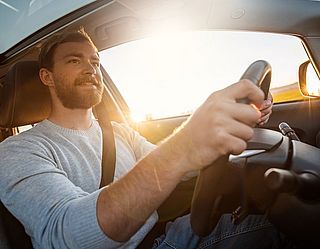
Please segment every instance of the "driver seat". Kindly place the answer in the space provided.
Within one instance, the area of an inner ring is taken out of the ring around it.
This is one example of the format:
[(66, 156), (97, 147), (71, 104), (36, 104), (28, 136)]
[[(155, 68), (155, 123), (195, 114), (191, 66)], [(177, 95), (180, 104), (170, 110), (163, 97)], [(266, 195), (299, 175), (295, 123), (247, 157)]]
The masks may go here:
[[(0, 87), (0, 142), (9, 136), (14, 135), (17, 127), (37, 123), (47, 118), (51, 108), (51, 102), (48, 87), (42, 84), (38, 74), (39, 70), (38, 61), (21, 61), (11, 67)], [(5, 249), (17, 249), (15, 248), (33, 249), (30, 237), (25, 232), (24, 228), (20, 222), (6, 209), (4, 205), (0, 201), (0, 248)]]

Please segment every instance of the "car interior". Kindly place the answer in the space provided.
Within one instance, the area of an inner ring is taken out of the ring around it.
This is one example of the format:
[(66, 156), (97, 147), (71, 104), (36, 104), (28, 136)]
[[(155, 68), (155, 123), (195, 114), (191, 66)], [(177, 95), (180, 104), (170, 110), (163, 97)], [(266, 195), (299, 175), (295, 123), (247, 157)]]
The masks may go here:
[[(37, 58), (41, 44), (53, 33), (83, 27), (90, 36), (100, 51), (131, 41), (151, 36), (157, 29), (164, 29), (172, 22), (178, 20), (191, 30), (233, 30), (256, 31), (290, 35), (301, 39), (309, 58), (308, 64), (313, 66), (318, 75), (320, 71), (320, 2), (308, 0), (249, 0), (233, 0), (229, 1), (217, 0), (165, 0), (161, 1), (139, 0), (122, 0), (116, 1), (102, 0), (93, 2), (57, 19), (24, 39), (7, 51), (0, 54), (0, 142), (21, 132), (21, 127), (27, 125), (33, 126), (47, 117), (50, 111), (50, 99), (48, 90), (39, 80)], [(221, 214), (236, 211), (235, 219), (239, 222), (249, 213), (269, 213), (271, 221), (283, 232), (293, 239), (300, 245), (305, 245), (309, 248), (319, 248), (320, 243), (317, 232), (320, 221), (320, 173), (319, 159), (320, 155), (320, 96), (310, 94), (308, 100), (279, 103), (274, 105), (269, 122), (261, 128), (257, 128), (254, 138), (248, 144), (248, 149), (261, 152), (229, 159), (232, 163), (240, 165), (245, 178), (237, 181), (239, 171), (235, 171), (223, 157), (212, 169), (220, 168), (219, 172), (201, 172), (199, 176), (182, 182), (161, 206), (158, 210), (159, 222), (151, 232), (152, 236), (141, 243), (140, 248), (149, 248), (154, 237), (163, 232), (166, 222), (191, 211), (193, 229), (201, 236), (210, 231)], [(103, 75), (105, 87), (102, 112), (112, 121), (127, 123), (153, 143), (158, 143), (174, 131), (189, 115), (150, 120), (134, 123), (130, 118), (130, 111), (128, 106), (105, 68), (101, 68)], [(25, 232), (23, 227), (0, 202), (0, 248), (8, 249), (21, 248), (32, 248), (29, 236)], [(300, 140), (280, 134), (279, 124), (283, 122), (287, 122)], [(306, 68), (302, 67), (295, 72), (300, 75), (301, 89), (306, 83)], [(219, 182), (215, 179), (205, 179), (210, 175), (222, 176), (224, 183)], [(259, 81), (265, 78), (254, 69), (253, 76), (259, 75)], [(203, 201), (203, 195), (212, 197), (211, 202)], [(244, 193), (249, 197), (245, 201), (239, 197)], [(217, 191), (213, 191), (214, 186), (220, 186)], [(269, 179), (267, 184), (263, 179)], [(238, 192), (240, 188), (245, 192)], [(236, 208), (242, 207), (242, 211)]]

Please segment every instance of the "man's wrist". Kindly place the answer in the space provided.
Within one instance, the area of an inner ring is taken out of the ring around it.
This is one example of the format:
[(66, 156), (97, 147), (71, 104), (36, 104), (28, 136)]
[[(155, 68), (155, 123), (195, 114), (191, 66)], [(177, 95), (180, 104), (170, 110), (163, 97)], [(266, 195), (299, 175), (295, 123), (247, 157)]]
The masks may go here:
[(181, 175), (181, 177), (192, 170), (193, 170), (192, 163), (189, 159), (188, 153), (188, 149), (192, 142), (190, 138), (184, 134), (183, 128), (172, 135), (168, 138), (158, 147), (159, 151), (156, 151), (158, 160), (162, 160), (165, 165), (165, 167), (169, 167), (171, 171)]

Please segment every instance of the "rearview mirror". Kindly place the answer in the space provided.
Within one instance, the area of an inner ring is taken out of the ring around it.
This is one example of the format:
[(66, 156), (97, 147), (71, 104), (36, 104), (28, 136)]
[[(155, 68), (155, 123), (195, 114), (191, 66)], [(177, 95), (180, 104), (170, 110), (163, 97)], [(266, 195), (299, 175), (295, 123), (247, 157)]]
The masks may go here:
[(303, 95), (307, 97), (320, 97), (320, 82), (319, 78), (316, 73), (313, 66), (310, 62), (311, 61), (307, 61), (300, 65), (299, 70), (299, 84), (300, 90)]

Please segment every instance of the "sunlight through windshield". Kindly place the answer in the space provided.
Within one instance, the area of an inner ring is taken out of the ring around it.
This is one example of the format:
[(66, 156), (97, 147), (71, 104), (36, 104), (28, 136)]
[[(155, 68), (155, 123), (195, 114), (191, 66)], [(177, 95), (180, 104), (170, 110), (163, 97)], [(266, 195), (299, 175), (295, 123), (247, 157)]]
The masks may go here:
[(307, 56), (299, 39), (291, 36), (265, 34), (267, 33), (195, 31), (154, 37), (127, 43), (101, 52), (101, 61), (120, 91), (131, 110), (134, 119), (141, 120), (167, 117), (192, 113), (207, 97), (212, 92), (221, 89), (239, 80), (246, 68), (253, 62), (260, 59), (266, 60), (271, 64), (273, 69), (271, 87), (276, 88), (281, 88), (291, 85), (297, 86), (299, 65), (306, 60)]

